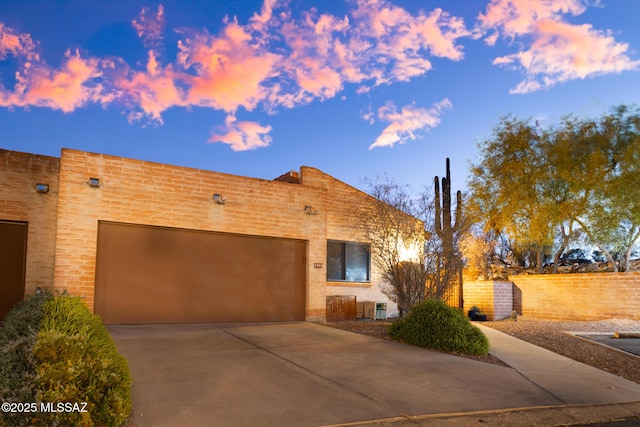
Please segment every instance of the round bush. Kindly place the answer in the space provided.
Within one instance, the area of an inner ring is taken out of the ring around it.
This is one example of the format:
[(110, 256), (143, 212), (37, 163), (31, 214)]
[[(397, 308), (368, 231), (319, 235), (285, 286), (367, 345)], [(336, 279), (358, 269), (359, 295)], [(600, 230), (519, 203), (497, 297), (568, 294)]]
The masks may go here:
[(468, 318), (459, 310), (450, 306), (439, 300), (431, 299), (413, 307), (407, 315), (389, 326), (388, 332), (390, 337), (396, 340), (420, 347), (455, 353), (474, 355), (487, 354), (489, 348), (488, 341), (485, 335), (478, 328), (471, 324)]
[(5, 426), (116, 426), (125, 425), (132, 408), (131, 399), (131, 379), (126, 359), (117, 350), (100, 318), (90, 312), (80, 298), (65, 295), (57, 296), (44, 294), (26, 300), (13, 309), (0, 329), (0, 402), (23, 402), (52, 403), (67, 402), (82, 405), (86, 402), (85, 412), (37, 412), (27, 415), (19, 413), (7, 414), (0, 424)]

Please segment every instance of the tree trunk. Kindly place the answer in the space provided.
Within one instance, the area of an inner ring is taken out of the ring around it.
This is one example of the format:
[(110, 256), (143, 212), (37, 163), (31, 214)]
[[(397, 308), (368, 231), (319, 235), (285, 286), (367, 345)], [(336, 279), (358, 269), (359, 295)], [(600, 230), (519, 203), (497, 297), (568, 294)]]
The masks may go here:
[(619, 272), (619, 268), (618, 265), (612, 255), (607, 251), (602, 248), (600, 248), (605, 254), (607, 258), (612, 264), (613, 268), (613, 272)]
[(568, 245), (569, 240), (572, 233), (572, 228), (570, 223), (569, 227), (569, 231), (566, 233), (563, 225), (560, 226), (563, 239), (562, 238), (562, 243), (559, 249), (554, 255), (553, 270), (552, 269), (553, 274), (558, 274), (558, 269), (559, 261), (562, 254)]
[[(635, 243), (638, 239), (640, 236), (640, 227), (638, 227), (638, 229), (631, 239), (624, 256), (624, 263), (622, 272), (623, 271), (630, 271), (630, 259)], [(633, 232), (633, 226), (632, 228), (631, 235)]]
[(543, 273), (543, 257), (544, 253), (543, 250), (543, 246), (539, 245), (537, 248), (536, 258), (537, 268), (538, 273), (541, 274)]
[(592, 244), (596, 246), (604, 253), (607, 258), (612, 264), (613, 272), (619, 272), (618, 266), (615, 261), (611, 253), (605, 248), (600, 244), (593, 239), (592, 235), (587, 227), (578, 219), (574, 219), (581, 227), (584, 230)]

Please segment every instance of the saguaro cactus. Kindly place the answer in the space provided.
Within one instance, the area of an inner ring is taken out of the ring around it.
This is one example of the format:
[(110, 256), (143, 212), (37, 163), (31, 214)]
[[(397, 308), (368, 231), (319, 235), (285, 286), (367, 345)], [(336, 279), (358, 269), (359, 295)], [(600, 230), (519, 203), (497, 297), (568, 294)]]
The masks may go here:
[[(446, 160), (446, 176), (442, 178), (442, 197), (440, 191), (439, 179), (436, 175), (434, 180), (435, 188), (435, 231), (441, 242), (441, 258), (438, 262), (436, 278), (436, 293), (437, 297), (442, 298), (457, 276), (461, 276), (460, 271), (460, 257), (454, 243), (454, 234), (459, 231), (462, 219), (462, 195), (460, 191), (457, 191), (455, 222), (452, 223), (451, 202), (451, 192), (450, 161), (448, 157)], [(462, 304), (462, 283), (460, 279), (459, 303)]]
[(450, 167), (450, 159), (446, 158), (446, 176), (442, 178), (442, 198), (440, 194), (439, 178), (436, 175), (434, 180), (435, 188), (435, 227), (437, 235), (439, 236), (446, 248), (453, 248), (453, 234), (459, 230), (461, 218), (462, 200), (461, 192), (457, 190), (457, 198), (455, 223), (452, 225), (451, 204), (451, 190)]

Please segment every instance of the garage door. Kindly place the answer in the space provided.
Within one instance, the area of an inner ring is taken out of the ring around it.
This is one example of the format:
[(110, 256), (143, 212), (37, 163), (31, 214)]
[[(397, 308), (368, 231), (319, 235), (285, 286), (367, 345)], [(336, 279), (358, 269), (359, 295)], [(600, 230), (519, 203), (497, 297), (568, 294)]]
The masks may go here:
[(27, 238), (27, 223), (17, 222), (10, 222), (0, 221), (0, 321), (4, 320), (9, 311), (23, 299), (24, 290)]
[(305, 264), (306, 242), (301, 240), (280, 239), (105, 222), (99, 222), (95, 299), (95, 312), (109, 324), (219, 322), (288, 321), (305, 320)]

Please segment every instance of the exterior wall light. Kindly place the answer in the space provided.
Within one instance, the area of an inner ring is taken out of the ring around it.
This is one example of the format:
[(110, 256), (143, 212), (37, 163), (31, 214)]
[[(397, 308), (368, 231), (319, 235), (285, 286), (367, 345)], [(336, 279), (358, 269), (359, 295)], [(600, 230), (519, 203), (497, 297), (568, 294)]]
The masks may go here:
[(317, 210), (313, 210), (311, 205), (305, 205), (304, 210), (306, 214), (311, 215), (317, 215), (318, 213), (318, 211)]
[(101, 186), (99, 178), (91, 177), (90, 177), (87, 183), (92, 187), (94, 188), (98, 188)]
[(49, 184), (37, 183), (34, 187), (37, 192), (40, 193), (48, 193), (49, 189)]
[(223, 205), (225, 204), (227, 199), (225, 198), (220, 194), (217, 193), (213, 195), (213, 201), (217, 203), (218, 204)]

